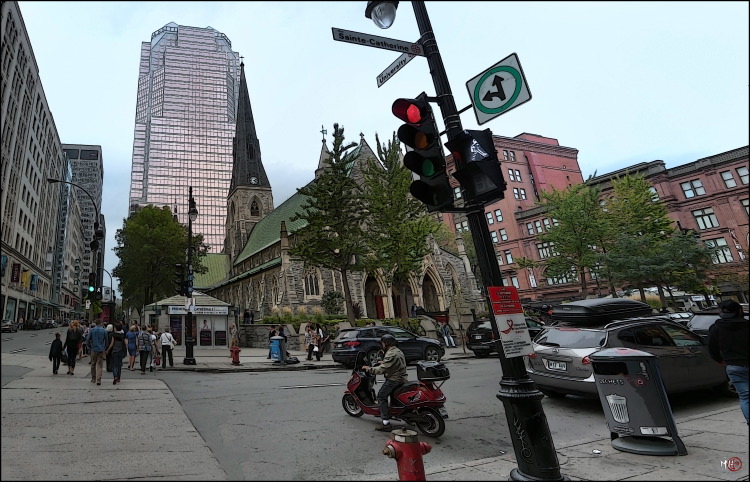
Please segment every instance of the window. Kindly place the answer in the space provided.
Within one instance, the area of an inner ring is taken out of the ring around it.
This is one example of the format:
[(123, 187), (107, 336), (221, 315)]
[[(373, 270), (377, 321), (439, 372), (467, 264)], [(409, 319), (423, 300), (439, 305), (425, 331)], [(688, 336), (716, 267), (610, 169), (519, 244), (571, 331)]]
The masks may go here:
[(575, 279), (574, 277), (567, 275), (562, 275), (564, 276), (556, 277), (548, 277), (547, 280), (547, 284), (550, 285), (554, 285), (565, 284), (573, 282)]
[(254, 199), (251, 204), (250, 211), (250, 215), (255, 217), (260, 216), (260, 210), (258, 206), (257, 201)]
[(711, 255), (712, 260), (714, 264), (720, 264), (729, 263), (733, 261), (733, 257), (729, 248), (726, 241), (722, 238), (715, 238), (717, 239), (706, 240), (706, 244), (709, 248), (716, 249)]
[(550, 227), (551, 227), (550, 222), (551, 221), (547, 218), (545, 218), (541, 221), (543, 221), (545, 231), (549, 231)]
[(498, 243), (498, 237), (497, 232), (494, 231), (490, 232), (490, 233), (492, 240), (493, 243)]
[(534, 227), (532, 223), (526, 223), (526, 225), (527, 231), (529, 235), (533, 235), (535, 234), (534, 229)]
[(305, 293), (306, 297), (320, 296), (319, 281), (318, 274), (317, 270), (314, 272), (308, 273), (305, 277)]
[(80, 159), (83, 160), (98, 160), (99, 156), (98, 151), (94, 150), (81, 150), (80, 153)]
[[(527, 199), (526, 192), (524, 188), (520, 188), (519, 191), (520, 199), (524, 200)], [(515, 192), (515, 189), (514, 190)]]
[(666, 332), (676, 346), (699, 346), (703, 344), (701, 340), (700, 336), (686, 329), (669, 325), (662, 325), (662, 329)]
[(543, 232), (541, 220), (535, 220), (534, 223), (536, 230), (537, 233), (541, 233)]
[[(515, 161), (515, 152), (513, 151), (509, 151), (510, 159), (511, 161)], [(520, 178), (519, 179), (520, 181)]]
[(659, 200), (659, 196), (657, 190), (652, 186), (647, 189), (651, 192), (652, 196), (651, 197), (652, 202), (656, 202)]
[(494, 212), (497, 222), (501, 222), (503, 221), (503, 217), (502, 213), (500, 209), (496, 209)]
[(516, 181), (516, 176), (515, 178), (514, 170), (512, 169), (508, 169), (508, 174), (510, 182), (511, 181)]
[(536, 244), (538, 255), (540, 259), (546, 259), (550, 257), (555, 254), (553, 248), (553, 244), (549, 242), (544, 242), (542, 243), (538, 243)]
[(521, 174), (519, 170), (514, 170), (515, 174), (515, 180), (520, 182), (522, 181)]
[(464, 222), (457, 223), (455, 224), (456, 230), (457, 233), (461, 233), (463, 231), (468, 232), (469, 230), (468, 225), (468, 221), (462, 221)]
[(503, 150), (503, 157), (505, 161), (509, 160), (509, 154), (507, 150)]
[(517, 276), (511, 276), (510, 279), (510, 284), (515, 287), (518, 288), (520, 287), (519, 284)]
[(494, 224), (494, 219), (492, 213), (486, 213), (487, 222), (489, 225)]
[(737, 186), (737, 184), (731, 172), (732, 171), (724, 171), (720, 173), (723, 180), (727, 188), (732, 188)]
[(742, 184), (747, 185), (749, 181), (749, 174), (748, 167), (741, 167), (736, 169), (737, 172), (739, 177)]
[(706, 208), (704, 209), (692, 211), (692, 213), (698, 225), (699, 229), (707, 229), (720, 226), (712, 208)]
[(746, 214), (749, 214), (750, 216), (750, 199), (743, 199), (742, 201), (741, 199), (741, 204), (744, 208), (746, 212)]
[(504, 253), (506, 258), (506, 262), (509, 264), (513, 263), (514, 262), (513, 259), (511, 252), (511, 250), (504, 250)]
[(461, 187), (459, 186), (454, 188), (454, 198), (456, 199), (460, 199), (462, 198), (462, 194)]
[(680, 185), (687, 200), (699, 195), (705, 195), (705, 190), (702, 183), (699, 179), (695, 179), (688, 182), (682, 183)]
[(501, 240), (506, 241), (508, 240), (508, 235), (506, 229), (503, 228), (498, 231)]
[(520, 195), (520, 191), (519, 188), (513, 188), (513, 190), (514, 198), (518, 200), (519, 199), (521, 199)]

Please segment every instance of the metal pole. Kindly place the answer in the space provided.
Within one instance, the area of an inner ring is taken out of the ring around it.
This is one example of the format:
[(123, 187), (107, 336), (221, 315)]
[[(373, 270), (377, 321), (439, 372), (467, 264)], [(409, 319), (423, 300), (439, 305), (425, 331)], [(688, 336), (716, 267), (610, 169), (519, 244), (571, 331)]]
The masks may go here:
[[(510, 480), (569, 480), (561, 474), (555, 448), (541, 401), (544, 396), (537, 388), (526, 372), (524, 364), (520, 357), (506, 358), (499, 342), (499, 332), (493, 315), (487, 288), (493, 286), (503, 286), (502, 277), (496, 258), (494, 248), (482, 209), (470, 212), (467, 216), (476, 251), (492, 328), (496, 340), (502, 372), (499, 393), (495, 396), (503, 402), (510, 435), (513, 443), (518, 468), (511, 470)], [(448, 140), (452, 140), (463, 130), (428, 15), (423, 1), (412, 1), (415, 14), (421, 37), (447, 133)]]
[[(194, 357), (193, 348), (193, 341), (192, 324), (193, 314), (191, 308), (193, 304), (192, 301), (192, 290), (187, 294), (191, 301), (188, 305), (186, 320), (187, 325), (186, 330), (186, 337), (185, 341), (186, 345), (186, 354), (183, 361), (183, 364), (188, 365), (196, 365), (196, 361)], [(189, 188), (189, 201), (188, 224), (188, 249), (187, 253), (188, 275), (188, 279), (190, 279), (193, 273), (192, 268), (192, 253), (193, 249), (192, 230), (192, 222), (191, 211), (194, 206), (194, 201), (192, 193), (192, 185)]]

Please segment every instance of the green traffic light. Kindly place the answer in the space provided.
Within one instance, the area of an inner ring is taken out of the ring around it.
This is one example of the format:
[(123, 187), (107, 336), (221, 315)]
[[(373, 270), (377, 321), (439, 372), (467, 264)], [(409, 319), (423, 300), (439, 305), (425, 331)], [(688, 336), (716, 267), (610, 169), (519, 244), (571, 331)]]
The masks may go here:
[(88, 289), (89, 292), (94, 292), (95, 289), (94, 286), (89, 286)]

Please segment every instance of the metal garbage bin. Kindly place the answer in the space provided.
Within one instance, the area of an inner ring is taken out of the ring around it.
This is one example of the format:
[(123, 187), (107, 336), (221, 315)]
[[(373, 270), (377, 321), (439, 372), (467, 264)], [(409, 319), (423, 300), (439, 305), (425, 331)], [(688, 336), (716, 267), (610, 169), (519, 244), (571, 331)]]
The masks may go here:
[(281, 361), (281, 342), (283, 341), (283, 337), (278, 336), (274, 336), (270, 338), (270, 347), (271, 359), (274, 361)]
[(610, 433), (612, 446), (621, 451), (644, 455), (687, 455), (686, 447), (678, 436), (676, 427), (659, 368), (656, 355), (629, 348), (609, 348), (590, 355), (596, 386)]

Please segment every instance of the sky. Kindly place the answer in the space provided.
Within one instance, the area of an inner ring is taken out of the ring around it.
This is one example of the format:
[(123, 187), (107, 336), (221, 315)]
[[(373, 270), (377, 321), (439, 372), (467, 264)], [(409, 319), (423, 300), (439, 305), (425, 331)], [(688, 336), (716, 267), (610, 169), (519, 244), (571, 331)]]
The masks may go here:
[[(314, 178), (325, 128), (330, 148), (334, 122), (344, 127), (347, 144), (363, 135), (372, 148), (392, 138), (402, 122), (390, 112), (394, 99), (436, 94), (425, 57), (416, 57), (379, 88), (376, 79), (401, 53), (333, 40), (332, 27), (414, 43), (420, 36), (411, 2), (400, 2), (394, 25), (382, 30), (364, 16), (365, 2), (113, 2), (19, 1), (19, 5), (32, 46), (45, 95), (62, 143), (102, 145), (104, 167), (103, 212), (107, 226), (105, 268), (111, 273), (118, 261), (112, 250), (116, 231), (127, 217), (140, 46), (151, 39), (151, 34), (170, 22), (193, 27), (211, 27), (225, 34), (244, 59), (250, 98), (263, 161), (277, 206)], [(466, 83), (514, 53), (518, 56), (532, 99), (479, 126), (472, 108), (460, 115), (463, 129), (491, 129), (494, 135), (513, 137), (525, 132), (558, 139), (560, 145), (576, 149), (584, 178), (604, 174), (641, 162), (663, 160), (668, 168), (748, 145), (749, 64), (748, 2), (425, 2), (457, 109), (471, 105)]]

